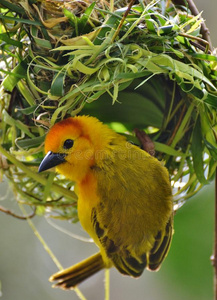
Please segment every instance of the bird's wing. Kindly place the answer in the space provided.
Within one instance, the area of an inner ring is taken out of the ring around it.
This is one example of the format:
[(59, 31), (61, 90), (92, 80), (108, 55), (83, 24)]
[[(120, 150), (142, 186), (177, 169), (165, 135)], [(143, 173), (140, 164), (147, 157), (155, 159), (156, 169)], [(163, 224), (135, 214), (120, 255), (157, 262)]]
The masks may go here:
[(152, 270), (156, 270), (160, 265), (167, 252), (170, 242), (172, 234), (172, 204), (171, 189), (166, 169), (154, 158), (148, 155), (143, 151), (133, 146), (131, 146), (126, 149), (116, 147), (111, 157), (108, 155), (103, 162), (100, 167), (97, 167), (95, 172), (98, 184), (98, 194), (101, 202), (92, 210), (91, 219), (94, 228), (99, 240), (107, 255), (121, 273), (131, 275), (135, 277), (140, 276), (146, 266)]
[(163, 231), (159, 231), (158, 235), (155, 238), (155, 242), (149, 254), (149, 258), (148, 269), (153, 271), (158, 270), (167, 254), (169, 250), (173, 233), (173, 216), (172, 214), (167, 224), (165, 229)]

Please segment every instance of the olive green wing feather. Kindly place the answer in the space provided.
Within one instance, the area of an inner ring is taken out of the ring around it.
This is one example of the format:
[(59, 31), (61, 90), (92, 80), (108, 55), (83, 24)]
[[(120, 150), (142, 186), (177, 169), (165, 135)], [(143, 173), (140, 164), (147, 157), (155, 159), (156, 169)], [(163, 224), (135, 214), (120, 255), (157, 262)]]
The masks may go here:
[(149, 258), (148, 269), (153, 271), (158, 270), (166, 256), (169, 250), (171, 243), (173, 232), (173, 217), (172, 215), (168, 222), (164, 231), (159, 231), (158, 235), (155, 237), (155, 241), (154, 245), (149, 254)]
[(131, 275), (135, 277), (140, 276), (146, 266), (153, 271), (159, 267), (168, 250), (172, 234), (172, 223), (171, 219), (172, 211), (172, 204), (171, 189), (166, 169), (157, 160), (141, 150), (130, 144), (126, 146), (126, 148), (113, 145), (112, 151), (107, 153), (102, 163), (96, 166), (94, 171), (97, 178), (98, 186), (98, 195), (101, 200), (97, 207), (93, 209), (91, 218), (94, 229), (103, 248), (108, 256), (116, 267), (121, 273)]
[(118, 245), (107, 233), (106, 235), (106, 225), (100, 225), (103, 227), (100, 227), (97, 217), (96, 211), (94, 208), (92, 211), (92, 220), (95, 231), (102, 245), (105, 250), (107, 255), (112, 261), (115, 266), (122, 274), (129, 275), (136, 277), (140, 276), (142, 273), (147, 264), (147, 261), (146, 254), (139, 258), (137, 257), (133, 257), (129, 250), (128, 250), (126, 246), (124, 248), (122, 245)]

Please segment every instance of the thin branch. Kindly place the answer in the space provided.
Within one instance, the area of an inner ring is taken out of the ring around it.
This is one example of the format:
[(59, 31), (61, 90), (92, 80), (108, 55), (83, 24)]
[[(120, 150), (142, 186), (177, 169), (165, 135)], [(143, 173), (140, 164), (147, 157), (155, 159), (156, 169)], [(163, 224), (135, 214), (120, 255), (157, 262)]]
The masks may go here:
[(118, 35), (123, 24), (125, 20), (128, 15), (131, 8), (135, 2), (137, 0), (131, 0), (122, 18), (116, 31), (113, 37), (112, 36), (112, 41), (116, 40), (115, 39)]
[[(179, 33), (179, 35), (184, 37), (189, 38), (189, 40), (190, 44), (191, 44), (195, 47), (203, 51), (203, 52), (211, 54), (211, 51), (209, 49), (210, 45), (209, 45), (208, 41), (205, 40), (201, 38), (197, 37), (184, 33)], [(191, 40), (195, 40), (199, 42), (197, 43)], [(205, 46), (202, 45), (204, 44)]]
[(142, 149), (148, 153), (152, 156), (155, 156), (155, 148), (154, 143), (148, 135), (143, 131), (136, 128), (135, 127), (134, 131), (137, 138), (140, 142), (142, 146)]
[[(203, 21), (201, 25), (201, 33), (203, 38), (209, 43), (210, 49), (211, 51), (212, 49), (212, 44), (211, 42), (209, 29), (207, 28), (205, 22)], [(199, 12), (193, 0), (187, 0), (187, 1), (189, 8), (194, 16), (196, 16), (200, 13)]]
[[(196, 16), (200, 13), (199, 12), (193, 0), (173, 0), (171, 1), (175, 4), (173, 5), (181, 5), (189, 8), (191, 12), (194, 16)], [(201, 24), (201, 32), (203, 39), (207, 41), (209, 45), (210, 50), (212, 51), (212, 43), (211, 41), (209, 29), (207, 27), (204, 21)]]
[[(208, 54), (206, 53), (211, 54), (211, 51), (200, 44), (194, 42), (190, 40), (191, 41), (189, 41), (191, 45), (192, 45), (196, 48), (200, 49), (201, 50), (205, 53)], [(208, 47), (209, 49), (209, 45), (208, 43)]]
[(21, 216), (14, 213), (12, 211), (1, 206), (0, 207), (0, 211), (5, 213), (14, 217), (22, 220), (26, 220), (30, 218), (33, 218), (35, 216), (36, 212), (36, 208), (34, 206), (34, 209), (32, 213), (30, 215), (26, 216)]

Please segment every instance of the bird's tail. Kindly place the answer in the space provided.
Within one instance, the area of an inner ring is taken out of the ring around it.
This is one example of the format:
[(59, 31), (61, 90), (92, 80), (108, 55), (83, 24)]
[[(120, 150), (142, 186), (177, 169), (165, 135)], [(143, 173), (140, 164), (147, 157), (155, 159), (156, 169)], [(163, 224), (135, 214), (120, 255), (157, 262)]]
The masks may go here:
[(53, 286), (55, 287), (59, 287), (65, 289), (72, 289), (86, 279), (99, 271), (105, 267), (102, 257), (100, 253), (98, 253), (84, 260), (79, 263), (64, 270), (58, 272), (52, 275), (49, 279), (51, 281), (59, 281)]

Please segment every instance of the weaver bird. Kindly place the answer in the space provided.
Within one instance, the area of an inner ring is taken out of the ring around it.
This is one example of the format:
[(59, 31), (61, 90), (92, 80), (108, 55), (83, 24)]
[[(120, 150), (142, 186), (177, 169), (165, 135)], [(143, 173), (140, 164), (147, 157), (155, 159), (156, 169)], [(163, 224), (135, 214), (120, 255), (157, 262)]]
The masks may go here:
[(104, 268), (116, 267), (123, 274), (135, 277), (140, 276), (145, 268), (153, 271), (158, 270), (168, 251), (171, 242), (173, 223), (173, 209), (171, 188), (168, 171), (157, 159), (138, 147), (126, 141), (125, 137), (118, 134), (95, 118), (87, 116), (78, 116), (73, 118), (69, 118), (55, 124), (46, 135), (45, 148), (46, 155), (40, 165), (39, 172), (43, 171), (55, 166), (59, 173), (76, 183), (78, 216), (82, 226), (93, 239), (99, 248), (100, 252), (73, 266), (51, 276), (50, 281), (58, 280), (55, 286), (69, 289), (74, 287), (90, 276)]

